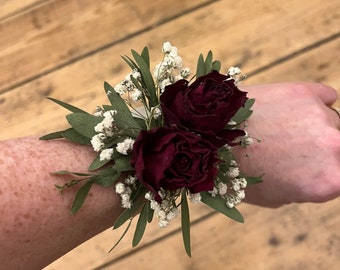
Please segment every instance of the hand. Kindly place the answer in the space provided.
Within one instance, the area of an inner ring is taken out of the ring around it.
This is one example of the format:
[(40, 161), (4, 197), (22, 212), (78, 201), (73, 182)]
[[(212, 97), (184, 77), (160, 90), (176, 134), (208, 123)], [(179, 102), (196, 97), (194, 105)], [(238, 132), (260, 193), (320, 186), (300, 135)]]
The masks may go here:
[(248, 91), (249, 96), (256, 99), (253, 115), (250, 117), (247, 129), (251, 136), (263, 140), (259, 144), (255, 139), (253, 144), (245, 149), (237, 149), (236, 156), (241, 165), (241, 169), (249, 175), (260, 175), (264, 173), (263, 182), (259, 184), (248, 187), (246, 191), (246, 202), (269, 207), (274, 207), (293, 202), (321, 202), (333, 199), (340, 195), (340, 117), (328, 107), (336, 101), (337, 95), (334, 89), (320, 84), (304, 83), (285, 83), (269, 85), (244, 87), (243, 91)]

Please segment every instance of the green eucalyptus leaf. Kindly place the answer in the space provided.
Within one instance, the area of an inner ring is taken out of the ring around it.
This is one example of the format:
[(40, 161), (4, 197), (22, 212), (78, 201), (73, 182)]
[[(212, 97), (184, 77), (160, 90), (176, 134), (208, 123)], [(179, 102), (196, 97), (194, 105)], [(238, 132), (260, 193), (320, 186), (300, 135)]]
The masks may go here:
[(263, 178), (263, 175), (258, 177), (244, 176), (245, 180), (246, 178), (247, 184), (248, 185), (257, 184), (262, 182), (263, 181), (262, 176)]
[(89, 171), (93, 171), (98, 169), (110, 162), (110, 160), (100, 160), (100, 158), (101, 157), (97, 156), (90, 165), (88, 169)]
[(138, 67), (136, 63), (129, 57), (125, 55), (123, 56), (121, 56), (123, 60), (127, 63), (132, 70), (134, 69), (138, 69)]
[(209, 51), (206, 57), (205, 62), (205, 70), (204, 75), (205, 75), (211, 72), (212, 68), (213, 56), (212, 51)]
[(52, 173), (52, 174), (59, 175), (68, 175), (83, 176), (92, 176), (92, 174), (85, 173), (73, 172), (65, 170), (60, 170), (62, 171), (57, 171)]
[(150, 70), (150, 60), (148, 47), (144, 47), (143, 51), (142, 51), (141, 55), (145, 62), (149, 70)]
[(147, 129), (147, 127), (144, 119), (138, 117), (134, 117), (134, 119), (139, 125), (143, 130)]
[(181, 224), (183, 241), (186, 252), (189, 257), (191, 257), (190, 228), (190, 220), (189, 209), (187, 200), (186, 191), (183, 189), (181, 197)]
[(121, 236), (115, 244), (109, 251), (110, 252), (119, 244), (124, 237), (128, 231), (131, 225), (132, 221), (132, 219), (131, 219), (126, 228)]
[(91, 145), (91, 140), (88, 138), (82, 135), (72, 128), (71, 128), (62, 132), (62, 136), (66, 139), (72, 142), (73, 142), (84, 145)]
[(243, 217), (239, 211), (234, 207), (235, 208), (228, 208), (225, 201), (222, 197), (218, 196), (213, 197), (207, 192), (201, 192), (201, 201), (217, 211), (238, 222), (243, 223), (244, 221)]
[(238, 125), (246, 120), (251, 116), (252, 112), (251, 108), (253, 105), (255, 101), (254, 99), (248, 99), (245, 104), (244, 107), (239, 108), (239, 109), (236, 113), (232, 118), (231, 120), (237, 123), (235, 124)]
[(132, 244), (133, 247), (137, 246), (141, 240), (144, 234), (146, 226), (148, 219), (148, 215), (149, 209), (148, 211), (149, 205), (149, 203), (145, 203), (139, 216), (139, 218), (136, 227), (133, 239)]
[(150, 102), (150, 106), (153, 107), (157, 105), (157, 98), (156, 89), (153, 78), (147, 63), (145, 61), (142, 56), (139, 55), (136, 51), (132, 50), (131, 51), (133, 56), (136, 62), (139, 67), (139, 70), (141, 74), (142, 79), (145, 85), (144, 90), (148, 92), (148, 96), (150, 97), (149, 102)]
[(148, 223), (151, 223), (153, 219), (154, 211), (155, 210), (151, 209), (151, 207), (148, 207)]
[(221, 66), (221, 62), (217, 60), (215, 60), (212, 64), (212, 70), (216, 70), (216, 71), (220, 72)]
[(112, 168), (108, 168), (108, 169), (102, 171), (98, 174), (90, 178), (94, 181), (93, 182), (101, 186), (105, 187), (109, 187), (114, 185), (120, 177), (121, 173), (116, 171), (112, 170)]
[(45, 140), (58, 139), (63, 138), (63, 137), (62, 133), (65, 131), (59, 131), (51, 133), (50, 133), (39, 138), (41, 140)]
[(138, 212), (140, 208), (140, 205), (137, 203), (133, 203), (132, 207), (128, 209), (125, 210), (117, 219), (114, 224), (113, 229), (116, 229), (123, 225), (126, 221), (134, 217)]
[(94, 128), (97, 124), (101, 122), (102, 120), (101, 118), (90, 114), (78, 113), (73, 113), (66, 116), (67, 119), (72, 128), (80, 134), (90, 139), (95, 135), (97, 134)]
[(126, 209), (117, 219), (114, 224), (113, 229), (116, 229), (123, 225), (127, 220), (132, 218), (137, 214), (141, 207), (141, 204), (139, 200), (144, 194), (145, 196), (145, 189), (140, 186), (136, 193), (131, 195), (131, 199), (132, 199), (134, 203), (132, 205), (130, 209)]
[(134, 170), (134, 169), (130, 163), (130, 156), (123, 155), (115, 159), (115, 165), (114, 163), (113, 168), (117, 171), (121, 172)]
[(196, 71), (196, 79), (200, 77), (201, 76), (205, 75), (205, 64), (203, 56), (203, 54), (200, 54), (198, 59)]
[(77, 192), (72, 206), (71, 211), (73, 214), (77, 212), (82, 206), (92, 186), (94, 182), (90, 179), (81, 187), (79, 188)]
[(109, 99), (112, 106), (117, 112), (117, 113), (114, 117), (116, 123), (122, 130), (124, 134), (131, 137), (136, 138), (140, 131), (141, 131), (141, 127), (139, 125), (134, 119), (131, 112), (125, 102), (122, 98), (114, 89), (111, 85), (106, 82), (105, 81), (104, 86), (104, 87)]
[(48, 97), (48, 99), (54, 102), (68, 110), (74, 113), (83, 113), (88, 114), (87, 112), (74, 106), (67, 103), (61, 101), (54, 98)]
[(55, 184), (55, 186), (58, 190), (62, 191), (67, 188), (72, 187), (76, 185), (80, 182), (81, 182), (81, 180), (75, 179), (72, 180), (62, 185), (59, 185)]

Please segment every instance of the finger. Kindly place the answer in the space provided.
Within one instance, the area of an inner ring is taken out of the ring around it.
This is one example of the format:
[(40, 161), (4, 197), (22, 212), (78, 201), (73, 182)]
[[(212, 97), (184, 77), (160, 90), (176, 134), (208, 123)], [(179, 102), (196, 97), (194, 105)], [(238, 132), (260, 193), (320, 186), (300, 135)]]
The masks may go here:
[[(340, 131), (340, 108), (338, 107), (331, 107), (331, 109), (333, 112), (332, 111), (332, 116), (336, 125)], [(335, 118), (334, 116), (335, 114)]]
[(317, 96), (318, 96), (325, 105), (330, 106), (337, 100), (338, 95), (335, 89), (329, 86), (322, 84), (311, 83), (307, 83), (306, 86), (309, 87), (310, 91), (311, 91)]

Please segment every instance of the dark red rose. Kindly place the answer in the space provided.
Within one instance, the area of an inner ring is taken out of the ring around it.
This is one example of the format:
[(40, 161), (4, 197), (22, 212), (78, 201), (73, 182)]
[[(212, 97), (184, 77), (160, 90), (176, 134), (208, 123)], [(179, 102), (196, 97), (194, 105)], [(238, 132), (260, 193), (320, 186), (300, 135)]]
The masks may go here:
[(218, 171), (216, 167), (218, 160), (216, 147), (196, 134), (187, 131), (169, 128), (160, 127), (155, 129), (141, 131), (133, 146), (133, 154), (130, 162), (134, 166), (138, 180), (150, 191), (154, 194), (157, 201), (161, 200), (158, 191), (162, 188), (166, 190), (176, 190), (185, 186), (191, 193), (196, 193), (213, 189), (214, 181)]
[(221, 74), (216, 71), (214, 71), (206, 75), (200, 77), (190, 85), (187, 80), (180, 80), (173, 84), (166, 87), (164, 92), (161, 96), (160, 100), (165, 122), (167, 126), (175, 125), (182, 126), (199, 133), (219, 147), (227, 143), (231, 146), (236, 138), (245, 134), (243, 130), (226, 130), (224, 129), (227, 124), (236, 113), (240, 107), (244, 106), (247, 99), (246, 92), (240, 91), (235, 85), (233, 80), (228, 76)]

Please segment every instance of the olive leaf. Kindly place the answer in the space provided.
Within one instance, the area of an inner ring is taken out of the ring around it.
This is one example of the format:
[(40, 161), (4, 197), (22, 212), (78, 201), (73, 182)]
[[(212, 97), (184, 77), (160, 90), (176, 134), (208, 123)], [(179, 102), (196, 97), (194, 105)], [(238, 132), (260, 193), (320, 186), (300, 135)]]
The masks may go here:
[(74, 106), (59, 100), (54, 98), (48, 97), (48, 99), (54, 102), (68, 110), (74, 113), (83, 113), (88, 114), (87, 112)]
[(201, 76), (211, 73), (213, 70), (220, 71), (221, 66), (221, 62), (217, 60), (213, 61), (213, 55), (212, 51), (209, 51), (205, 59), (204, 60), (203, 54), (200, 54), (197, 62), (196, 73), (196, 78), (198, 78)]
[(82, 206), (92, 186), (94, 182), (92, 179), (89, 179), (83, 186), (79, 188), (77, 192), (71, 208), (71, 211), (73, 214), (77, 212)]
[(130, 219), (130, 221), (124, 231), (122, 235), (121, 236), (114, 245), (109, 251), (110, 252), (119, 244), (124, 237), (128, 231), (131, 225), (132, 221), (132, 219)]
[(136, 138), (141, 130), (141, 128), (139, 124), (135, 120), (130, 110), (121, 96), (117, 93), (116, 92), (112, 86), (106, 82), (105, 81), (104, 86), (104, 87), (108, 97), (113, 109), (117, 111), (117, 113), (114, 117), (115, 121), (115, 124), (121, 129), (124, 134), (133, 138)]
[(132, 199), (134, 203), (132, 204), (131, 208), (127, 209), (118, 217), (113, 226), (113, 229), (116, 229), (123, 225), (126, 221), (132, 218), (137, 214), (141, 207), (140, 201), (139, 200), (145, 193), (145, 189), (143, 189), (140, 185), (140, 187), (134, 195), (135, 196), (131, 196), (131, 200)]
[(111, 161), (109, 160), (100, 160), (100, 156), (97, 156), (90, 165), (88, 169), (90, 171), (94, 171), (102, 167)]
[(73, 113), (66, 116), (67, 120), (74, 130), (85, 137), (90, 139), (97, 134), (94, 128), (97, 124), (101, 122), (102, 120), (101, 118), (93, 115), (81, 113)]
[(239, 109), (232, 118), (231, 121), (235, 122), (236, 123), (235, 126), (237, 126), (246, 120), (251, 116), (252, 112), (251, 108), (255, 102), (255, 99), (249, 99), (245, 102), (244, 106), (239, 108)]
[(65, 131), (58, 131), (56, 132), (50, 133), (40, 137), (39, 139), (42, 140), (47, 140), (58, 139), (63, 138), (63, 137), (62, 133)]
[(201, 192), (201, 201), (217, 211), (238, 222), (243, 223), (244, 221), (243, 217), (239, 211), (234, 207), (235, 208), (228, 208), (225, 201), (222, 197), (218, 196), (213, 197), (207, 192)]
[(191, 257), (190, 228), (190, 218), (189, 209), (188, 205), (186, 192), (185, 189), (183, 189), (181, 197), (181, 224), (183, 241), (186, 252), (189, 257)]
[(121, 172), (116, 171), (111, 168), (109, 168), (102, 171), (98, 174), (92, 177), (91, 178), (92, 181), (97, 184), (104, 187), (108, 187), (112, 186), (118, 181), (121, 174)]
[(132, 244), (133, 247), (137, 246), (141, 240), (144, 234), (147, 222), (148, 222), (148, 214), (150, 205), (149, 201), (148, 203), (145, 203), (139, 216), (136, 227), (133, 239)]
[[(141, 74), (142, 81), (144, 82), (144, 91), (146, 91), (148, 95), (150, 104), (150, 107), (154, 107), (158, 104), (156, 90), (155, 84), (149, 67), (149, 63), (146, 62), (143, 57), (133, 50), (131, 50), (131, 52), (139, 68), (139, 70)], [(146, 53), (144, 53), (144, 57), (146, 57)]]
[(84, 136), (78, 132), (74, 129), (73, 128), (69, 128), (61, 133), (64, 138), (72, 142), (74, 142), (83, 145), (91, 145), (91, 142), (89, 138)]

